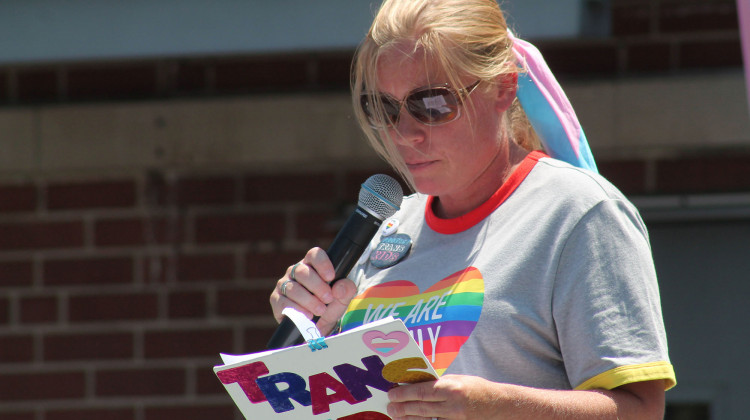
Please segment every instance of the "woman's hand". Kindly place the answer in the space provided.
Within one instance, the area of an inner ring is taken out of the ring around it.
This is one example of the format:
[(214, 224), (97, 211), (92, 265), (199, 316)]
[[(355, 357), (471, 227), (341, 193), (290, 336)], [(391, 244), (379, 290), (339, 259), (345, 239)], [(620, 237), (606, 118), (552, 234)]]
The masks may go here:
[(661, 419), (664, 415), (664, 384), (662, 380), (647, 381), (630, 383), (610, 390), (554, 390), (534, 388), (493, 382), (479, 377), (462, 375), (446, 375), (435, 381), (399, 386), (389, 391), (388, 415), (395, 420), (423, 420), (437, 419), (441, 420), (542, 419), (593, 419), (632, 420)]
[(500, 385), (478, 377), (461, 375), (446, 375), (435, 381), (399, 386), (389, 391), (388, 395), (390, 400), (387, 411), (394, 420), (420, 420), (437, 418), (441, 419), (462, 420), (466, 419), (479, 420), (489, 420), (499, 413), (501, 398), (498, 394), (501, 389)]
[(289, 267), (283, 277), (279, 279), (270, 297), (270, 301), (273, 311), (274, 317), (280, 322), (283, 317), (282, 310), (286, 307), (292, 307), (303, 313), (309, 318), (319, 315), (318, 328), (323, 335), (328, 335), (344, 313), (349, 303), (356, 292), (356, 287), (352, 281), (346, 278), (335, 282), (333, 286), (329, 285), (335, 278), (335, 269), (327, 254), (323, 249), (317, 247), (309, 250), (302, 261)]

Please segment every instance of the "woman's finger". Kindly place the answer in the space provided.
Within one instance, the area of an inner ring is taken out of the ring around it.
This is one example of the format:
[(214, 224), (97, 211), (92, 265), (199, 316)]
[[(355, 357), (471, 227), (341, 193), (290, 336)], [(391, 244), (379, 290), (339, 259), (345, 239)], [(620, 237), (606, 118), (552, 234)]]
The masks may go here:
[(319, 330), (326, 335), (331, 332), (345, 312), (349, 303), (356, 293), (356, 287), (351, 280), (346, 278), (337, 281), (332, 287), (334, 298), (327, 306), (326, 311), (320, 317), (317, 324)]
[[(326, 303), (333, 299), (329, 286), (322, 280), (319, 277), (315, 271), (308, 268), (306, 264), (300, 262), (290, 267), (287, 271), (287, 275), (278, 281), (278, 293), (281, 297), (280, 302), (283, 306), (280, 310), (289, 305), (285, 302), (291, 301), (298, 309), (303, 307), (303, 311), (309, 318), (313, 315), (320, 316), (326, 311)], [(322, 297), (315, 294), (315, 291), (323, 295)], [(292, 270), (294, 270), (294, 280), (292, 277)]]
[[(330, 285), (321, 275), (316, 268), (316, 264), (319, 265), (322, 263), (307, 263), (306, 258), (290, 267), (287, 271), (287, 277), (298, 283), (296, 286), (302, 285), (310, 294), (314, 296), (324, 305), (328, 304), (333, 300), (333, 296)], [(306, 297), (302, 294), (295, 294), (290, 297), (290, 291), (296, 288), (291, 285), (287, 284), (287, 296), (291, 299)], [(301, 287), (296, 287), (297, 291), (301, 291)]]

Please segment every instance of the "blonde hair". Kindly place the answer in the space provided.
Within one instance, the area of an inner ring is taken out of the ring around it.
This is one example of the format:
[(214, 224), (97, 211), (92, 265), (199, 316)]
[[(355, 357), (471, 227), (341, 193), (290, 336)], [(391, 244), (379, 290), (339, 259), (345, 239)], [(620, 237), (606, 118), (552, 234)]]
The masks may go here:
[[(367, 35), (358, 48), (353, 64), (351, 88), (355, 117), (375, 150), (411, 184), (409, 173), (386, 132), (380, 131), (387, 138), (381, 138), (377, 130), (371, 127), (360, 105), (360, 95), (366, 91), (377, 91), (378, 82), (377, 75), (378, 59), (382, 53), (408, 42), (414, 45), (413, 53), (421, 50), (426, 60), (437, 64), (447, 76), (450, 85), (460, 89), (460, 77), (472, 76), (486, 86), (497, 83), (498, 76), (518, 74), (521, 69), (517, 66), (504, 16), (496, 0), (384, 0)], [(541, 149), (541, 144), (516, 98), (504, 118), (504, 124), (511, 138), (528, 150)], [(382, 114), (378, 101), (374, 101), (375, 113)]]

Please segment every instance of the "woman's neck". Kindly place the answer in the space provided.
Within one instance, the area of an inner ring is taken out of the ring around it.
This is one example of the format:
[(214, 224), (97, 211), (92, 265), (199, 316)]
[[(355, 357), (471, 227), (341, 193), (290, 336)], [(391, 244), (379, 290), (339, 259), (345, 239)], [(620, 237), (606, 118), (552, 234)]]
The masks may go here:
[(472, 211), (488, 200), (507, 180), (513, 172), (528, 154), (528, 150), (524, 149), (511, 140), (508, 147), (503, 150), (499, 151), (492, 164), (488, 165), (482, 176), (478, 177), (476, 183), (481, 181), (482, 185), (474, 185), (470, 191), (461, 191), (455, 194), (443, 195), (434, 198), (433, 211), (438, 218), (449, 219), (459, 217)]

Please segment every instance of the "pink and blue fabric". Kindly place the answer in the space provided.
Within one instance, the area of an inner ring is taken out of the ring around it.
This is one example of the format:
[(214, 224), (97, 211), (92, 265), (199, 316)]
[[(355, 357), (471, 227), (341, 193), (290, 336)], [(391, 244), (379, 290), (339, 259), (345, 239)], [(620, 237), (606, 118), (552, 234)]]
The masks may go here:
[(537, 48), (530, 43), (511, 36), (514, 43), (513, 49), (519, 64), (524, 70), (519, 75), (517, 96), (526, 113), (529, 120), (542, 142), (546, 153), (552, 157), (582, 168), (597, 172), (597, 168), (585, 135), (571, 104)]

